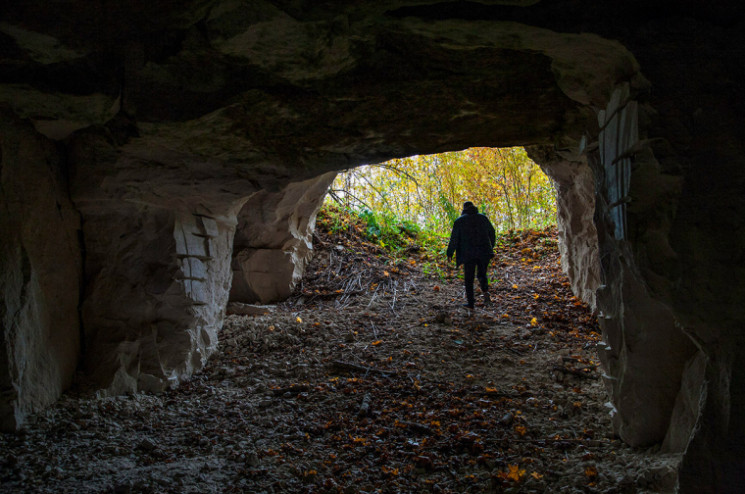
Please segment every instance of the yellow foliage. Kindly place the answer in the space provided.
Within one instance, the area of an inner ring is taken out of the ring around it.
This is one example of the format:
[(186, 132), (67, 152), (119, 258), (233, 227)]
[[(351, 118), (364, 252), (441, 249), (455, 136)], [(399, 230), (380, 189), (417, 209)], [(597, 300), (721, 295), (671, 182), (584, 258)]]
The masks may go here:
[(555, 191), (552, 182), (528, 156), (524, 148), (472, 148), (461, 151), (396, 159), (384, 163), (358, 168), (338, 175), (332, 187), (336, 199), (349, 209), (370, 209), (379, 213), (391, 213), (397, 218), (415, 223), (426, 229), (447, 234), (464, 201), (470, 200), (490, 217), (498, 230), (519, 229), (554, 224), (556, 212)]

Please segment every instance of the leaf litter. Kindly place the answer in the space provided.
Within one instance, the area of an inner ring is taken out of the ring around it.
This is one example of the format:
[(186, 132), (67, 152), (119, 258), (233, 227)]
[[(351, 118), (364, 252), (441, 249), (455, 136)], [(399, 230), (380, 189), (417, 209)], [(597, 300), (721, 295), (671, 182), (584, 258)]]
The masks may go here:
[(228, 315), (217, 350), (203, 370), (176, 388), (162, 393), (101, 398), (80, 385), (64, 395), (57, 404), (31, 418), (23, 432), (0, 435), (0, 479), (4, 492), (323, 492), (334, 493), (415, 492), (465, 493), (498, 492), (591, 492), (614, 493), (663, 492), (672, 488), (676, 458), (662, 456), (651, 450), (633, 450), (613, 436), (608, 401), (597, 360), (598, 326), (591, 311), (572, 295), (560, 267), (555, 231), (525, 231), (503, 235), (490, 269), (492, 304), (478, 303), (475, 310), (463, 309), (464, 290), (454, 268), (439, 277), (426, 275), (424, 267), (436, 262), (413, 242), (406, 257), (395, 256), (361, 236), (359, 226), (331, 235), (327, 224), (319, 220), (314, 256), (299, 287), (290, 299), (256, 315)]

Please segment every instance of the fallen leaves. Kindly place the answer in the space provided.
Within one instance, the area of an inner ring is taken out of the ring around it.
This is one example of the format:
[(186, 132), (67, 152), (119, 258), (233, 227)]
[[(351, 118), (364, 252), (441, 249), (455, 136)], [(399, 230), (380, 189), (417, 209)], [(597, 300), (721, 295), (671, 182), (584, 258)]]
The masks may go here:
[[(417, 270), (424, 262), (396, 264), (372, 244), (362, 245), (348, 233), (341, 251), (333, 247), (341, 242), (328, 240), (328, 249), (318, 248), (300, 291), (270, 315), (229, 319), (220, 336), (220, 351), (212, 357), (204, 373), (153, 400), (179, 400), (172, 417), (162, 412), (164, 407), (149, 406), (140, 419), (124, 422), (125, 405), (117, 416), (101, 401), (99, 428), (107, 443), (79, 449), (99, 452), (88, 460), (81, 451), (74, 467), (87, 462), (121, 461), (105, 452), (112, 443), (139, 467), (175, 461), (179, 466), (207, 458), (219, 458), (218, 468), (188, 475), (190, 491), (261, 492), (500, 492), (509, 488), (527, 492), (592, 491), (613, 487), (587, 466), (591, 450), (594, 469), (606, 472), (619, 446), (603, 437), (610, 424), (603, 406), (602, 382), (559, 371), (561, 382), (549, 378), (553, 366), (596, 375), (597, 358), (583, 347), (599, 338), (593, 317), (569, 295), (553, 251), (536, 241), (553, 236), (548, 232), (523, 236), (517, 233), (498, 253), (490, 274), (500, 280), (493, 285), (494, 306), (466, 313), (457, 309), (462, 300), (462, 282), (428, 278)], [(128, 437), (159, 433), (153, 451), (127, 447)], [(71, 433), (40, 429), (40, 437), (55, 437), (52, 448), (60, 448)], [(112, 424), (118, 421), (127, 425), (120, 434)], [(83, 407), (76, 401), (69, 408), (78, 414)], [(527, 267), (521, 259), (541, 260)], [(85, 480), (77, 477), (71, 485), (84, 485)], [(133, 449), (138, 456), (134, 461), (127, 456)], [(95, 425), (83, 425), (88, 435)], [(71, 455), (55, 450), (62, 459)]]
[(526, 471), (525, 469), (521, 469), (518, 465), (508, 465), (506, 471), (499, 471), (498, 476), (501, 480), (510, 481), (517, 483), (521, 481), (525, 477)]

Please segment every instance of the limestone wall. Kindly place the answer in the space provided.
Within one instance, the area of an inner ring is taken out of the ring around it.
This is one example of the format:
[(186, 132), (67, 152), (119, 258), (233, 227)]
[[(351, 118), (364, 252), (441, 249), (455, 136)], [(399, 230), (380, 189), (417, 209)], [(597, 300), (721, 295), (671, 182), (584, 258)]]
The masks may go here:
[(192, 210), (140, 205), (115, 202), (107, 210), (80, 208), (84, 219), (83, 232), (87, 252), (85, 269), (87, 282), (82, 308), (82, 317), (86, 338), (86, 370), (99, 386), (114, 394), (139, 390), (158, 391), (173, 385), (202, 367), (210, 353), (215, 350), (230, 286), (230, 251), (235, 220), (233, 215), (218, 216), (195, 205)]
[[(69, 148), (69, 158), (74, 170), (71, 180), (73, 199), (82, 216), (82, 237), (85, 250), (85, 288), (81, 308), (86, 350), (84, 361), (87, 376), (100, 388), (112, 394), (141, 390), (158, 391), (177, 384), (202, 366), (216, 348), (231, 282), (230, 262), (237, 212), (245, 200), (239, 193), (217, 191), (210, 181), (197, 182), (182, 177), (155, 161), (138, 162), (130, 155), (116, 151), (106, 129), (92, 129), (76, 135)], [(138, 176), (130, 175), (134, 163), (140, 166)]]
[[(741, 217), (744, 201), (734, 193), (735, 183), (742, 183), (743, 169), (730, 160), (702, 174), (702, 167), (691, 167), (689, 155), (674, 151), (673, 143), (695, 146), (683, 131), (677, 116), (660, 116), (660, 110), (646, 103), (634, 106), (642, 122), (640, 140), (635, 143), (623, 135), (623, 126), (606, 125), (609, 114), (623, 119), (635, 95), (622, 86), (599, 118), (599, 139), (608, 145), (601, 151), (590, 153), (589, 158), (598, 179), (597, 216), (602, 278), (597, 300), (604, 341), (600, 349), (608, 386), (615, 408), (615, 425), (622, 439), (637, 447), (661, 443), (663, 452), (681, 454), (679, 492), (740, 492), (745, 486), (745, 450), (740, 439), (745, 432), (745, 420), (740, 412), (745, 399), (741, 322), (735, 299), (742, 297), (742, 283), (737, 282), (742, 266), (725, 261), (726, 251), (732, 257), (744, 244), (738, 235), (725, 239), (715, 225), (734, 215)], [(613, 211), (623, 198), (609, 188), (615, 165), (625, 157), (631, 158), (625, 204), (626, 227), (619, 229), (619, 213)], [(701, 136), (711, 131), (701, 126)], [(618, 147), (625, 142), (630, 148)]]
[[(530, 144), (558, 148), (588, 135), (584, 153), (596, 180), (596, 215), (600, 276), (596, 301), (604, 332), (603, 359), (620, 435), (633, 446), (663, 442), (667, 451), (685, 451), (680, 485), (683, 492), (745, 491), (745, 331), (745, 259), (745, 144), (741, 88), (745, 80), (743, 12), (739, 2), (688, 2), (682, 10), (669, 3), (640, 8), (638, 2), (575, 0), (544, 2), (466, 2), (434, 6), (418, 2), (196, 2), (130, 5), (103, 14), (83, 1), (49, 2), (10, 2), (0, 25), (3, 56), (0, 99), (51, 138), (66, 139), (54, 146), (13, 119), (2, 119), (1, 272), (3, 337), (0, 376), (4, 421), (15, 423), (27, 411), (52, 399), (69, 379), (76, 359), (77, 299), (80, 265), (74, 217), (58, 170), (70, 166), (73, 203), (81, 211), (86, 273), (83, 309), (87, 363), (112, 390), (158, 388), (197, 367), (212, 346), (231, 278), (236, 281), (236, 296), (268, 301), (286, 294), (301, 265), (315, 198), (308, 190), (306, 214), (289, 200), (302, 192), (284, 187), (339, 169), (384, 159), (484, 145), (501, 146)], [(564, 255), (575, 290), (591, 302), (594, 277), (589, 217), (570, 204), (586, 201), (588, 171), (560, 166), (551, 172), (559, 185), (562, 229)], [(245, 200), (251, 204), (241, 214), (237, 255), (230, 258), (231, 235)]]
[(291, 183), (278, 192), (262, 191), (250, 197), (239, 213), (232, 261), (233, 277), (230, 300), (249, 303), (254, 302), (268, 303), (281, 300), (289, 296), (295, 285), (301, 278), (312, 251), (312, 234), (315, 224), (315, 218), (328, 188), (337, 173), (331, 172), (312, 179)]
[(78, 305), (81, 282), (81, 256), (78, 238), (79, 219), (68, 197), (64, 164), (55, 144), (35, 132), (31, 125), (18, 119), (11, 112), (1, 111), (0, 116), (0, 428), (4, 430), (14, 429), (22, 423), (26, 415), (53, 402), (70, 383), (78, 363), (80, 348)]
[[(602, 284), (597, 294), (599, 317), (604, 336), (598, 352), (606, 372), (605, 379), (615, 408), (614, 423), (621, 438), (633, 446), (648, 446), (662, 441), (669, 432), (673, 411), (686, 364), (696, 351), (693, 342), (681, 329), (673, 309), (650, 290), (649, 281), (639, 262), (645, 262), (640, 256), (639, 219), (657, 217), (657, 234), (649, 230), (641, 234), (650, 238), (664, 239), (669, 222), (664, 221), (665, 212), (658, 207), (660, 191), (674, 190), (674, 183), (660, 174), (654, 155), (638, 138), (638, 106), (628, 84), (617, 87), (605, 110), (599, 112), (597, 150), (590, 150), (590, 162), (597, 176), (597, 222), (600, 241)], [(663, 256), (665, 251), (656, 249), (656, 256)]]
[(595, 178), (585, 159), (579, 156), (564, 158), (554, 152), (541, 148), (530, 149), (531, 158), (538, 161), (542, 169), (552, 180), (556, 189), (557, 207), (557, 225), (559, 233), (559, 246), (563, 271), (568, 275), (573, 291), (578, 297), (590, 305), (592, 309), (596, 309), (596, 291), (600, 283), (600, 267), (598, 255), (598, 239), (593, 217), (595, 213)]

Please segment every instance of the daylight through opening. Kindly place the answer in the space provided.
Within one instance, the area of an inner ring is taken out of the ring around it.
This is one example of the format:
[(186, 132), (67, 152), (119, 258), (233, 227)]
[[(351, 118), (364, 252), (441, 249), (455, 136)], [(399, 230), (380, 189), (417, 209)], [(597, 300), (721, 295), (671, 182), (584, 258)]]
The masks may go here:
[(556, 224), (556, 192), (553, 183), (529, 157), (523, 147), (503, 148), (476, 147), (458, 151), (427, 155), (419, 155), (356, 168), (340, 173), (329, 190), (327, 201), (359, 213), (367, 220), (371, 234), (380, 236), (390, 229), (403, 228), (424, 230), (439, 234), (447, 234), (458, 216), (464, 201), (472, 201), (480, 211), (491, 219), (497, 231), (548, 227)]

